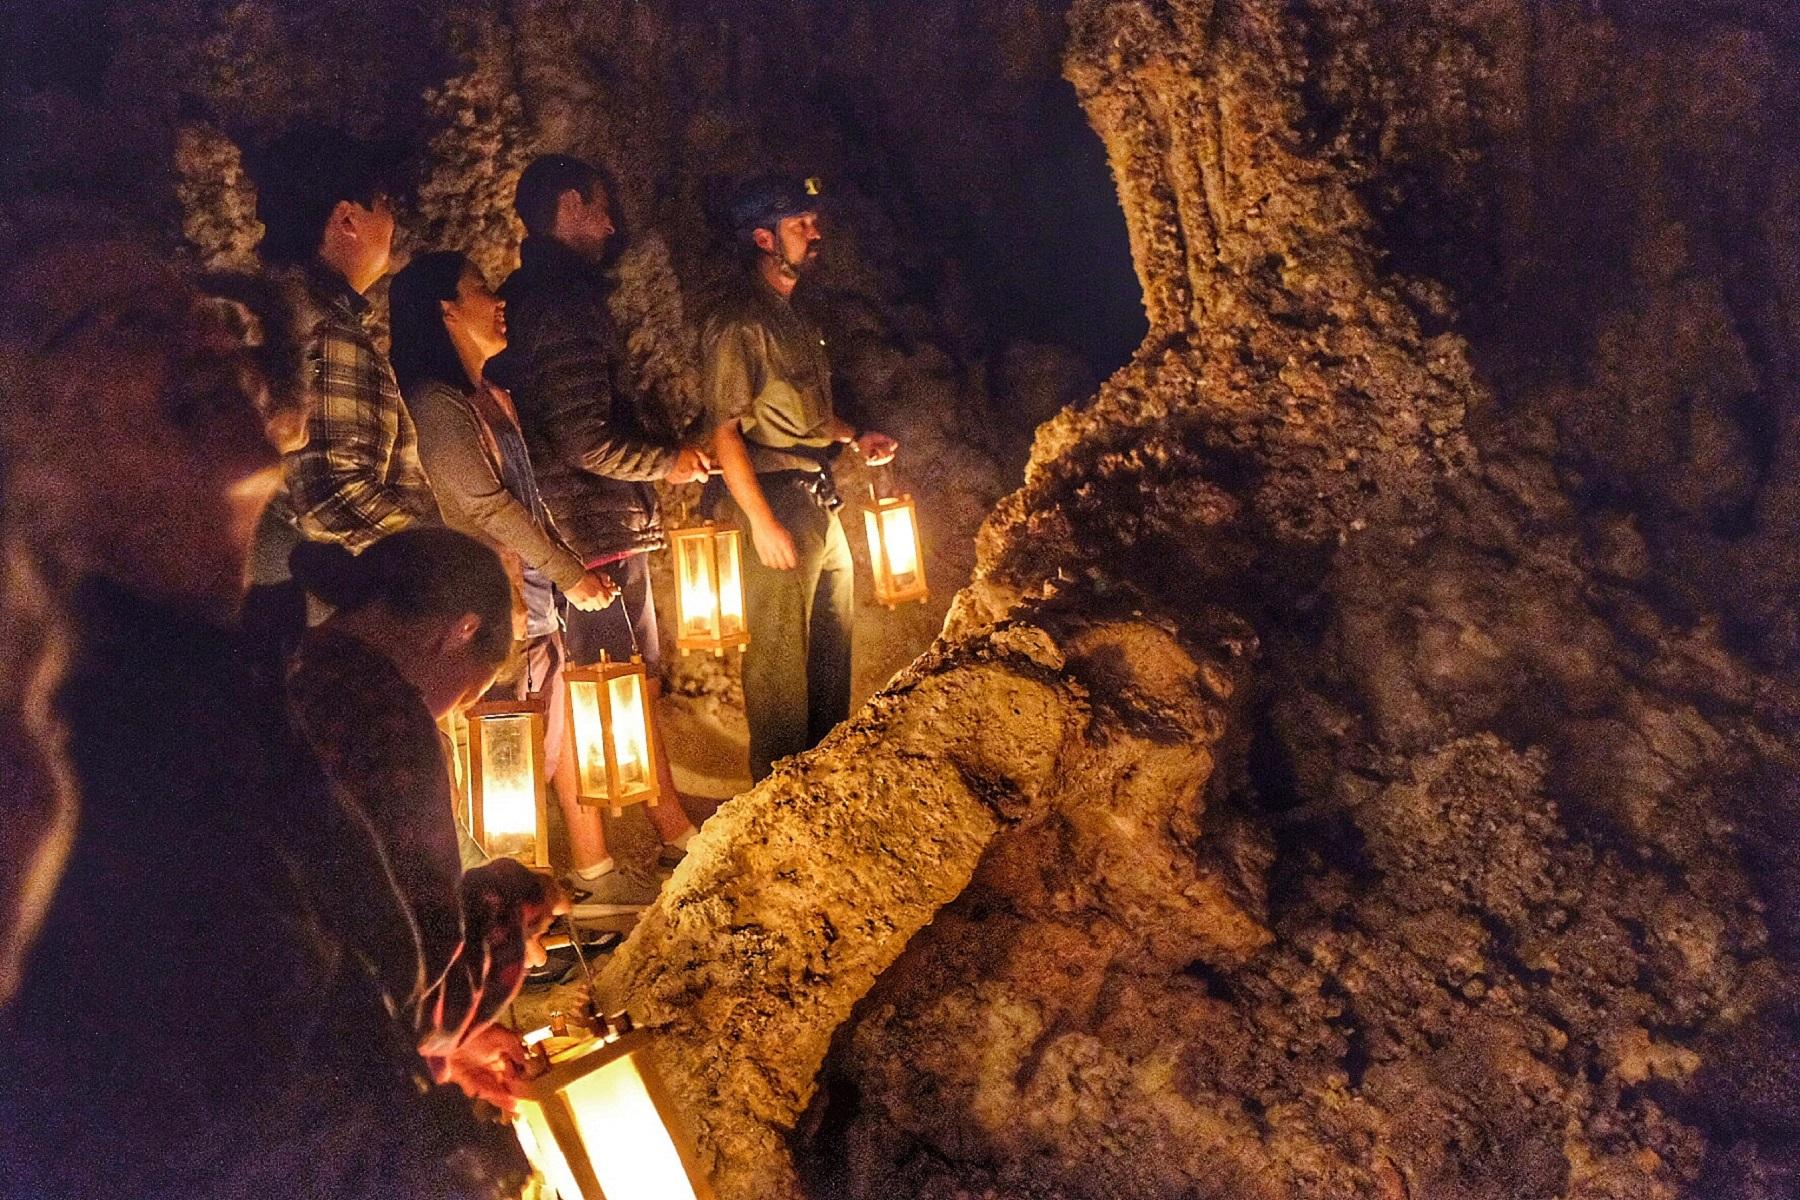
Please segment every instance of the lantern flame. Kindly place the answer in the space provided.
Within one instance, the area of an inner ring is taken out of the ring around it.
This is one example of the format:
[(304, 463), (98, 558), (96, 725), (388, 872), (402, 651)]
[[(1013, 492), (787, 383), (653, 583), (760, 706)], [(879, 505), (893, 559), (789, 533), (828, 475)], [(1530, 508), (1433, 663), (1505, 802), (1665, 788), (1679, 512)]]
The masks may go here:
[(675, 554), (678, 644), (684, 653), (700, 650), (722, 655), (725, 650), (747, 644), (739, 533), (735, 527), (707, 524), (674, 531), (671, 536)]
[(678, 567), (681, 628), (683, 636), (708, 638), (713, 632), (713, 620), (717, 587), (706, 541), (701, 538), (684, 538), (677, 543), (680, 548)]
[(606, 731), (600, 709), (599, 683), (586, 680), (570, 680), (568, 684), (570, 705), (570, 720), (575, 739), (582, 793), (606, 797), (611, 791), (606, 768)]
[(498, 856), (511, 855), (534, 850), (537, 834), (537, 789), (531, 716), (524, 714), (482, 717), (484, 742), (481, 764), (483, 775), (483, 820), (488, 854)]
[(614, 677), (608, 681), (611, 703), (612, 737), (619, 782), (623, 787), (632, 788), (648, 785), (652, 768), (650, 752), (648, 726), (645, 710), (641, 675), (627, 674)]
[(889, 569), (896, 585), (904, 586), (910, 583), (918, 568), (918, 545), (912, 510), (908, 506), (884, 510), (880, 515), (882, 526), (882, 540), (886, 549)]

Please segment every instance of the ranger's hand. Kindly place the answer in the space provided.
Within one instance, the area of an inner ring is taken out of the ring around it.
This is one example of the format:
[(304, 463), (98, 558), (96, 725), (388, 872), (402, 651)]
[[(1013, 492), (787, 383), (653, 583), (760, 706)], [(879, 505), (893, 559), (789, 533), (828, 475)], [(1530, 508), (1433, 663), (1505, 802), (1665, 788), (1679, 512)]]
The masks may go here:
[(618, 596), (620, 589), (608, 575), (588, 570), (578, 584), (564, 592), (571, 604), (581, 611), (599, 611), (610, 605)]
[(899, 448), (899, 443), (891, 437), (878, 431), (866, 431), (857, 438), (857, 444), (869, 466), (874, 467), (885, 465), (895, 457)]
[(698, 446), (688, 445), (680, 449), (674, 462), (664, 477), (665, 481), (672, 484), (682, 484), (704, 480), (710, 472), (711, 464), (707, 456)]
[(790, 570), (797, 566), (797, 555), (791, 535), (780, 522), (772, 518), (766, 523), (752, 522), (752, 538), (759, 559), (765, 567), (780, 570)]

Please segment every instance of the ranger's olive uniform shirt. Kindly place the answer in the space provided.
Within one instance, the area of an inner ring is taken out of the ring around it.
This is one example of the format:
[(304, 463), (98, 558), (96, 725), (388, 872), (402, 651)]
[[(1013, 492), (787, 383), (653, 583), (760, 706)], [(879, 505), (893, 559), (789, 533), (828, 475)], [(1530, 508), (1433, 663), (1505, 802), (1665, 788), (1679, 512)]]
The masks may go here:
[(833, 412), (829, 367), (824, 340), (819, 328), (758, 277), (738, 289), (708, 319), (703, 330), (704, 396), (712, 427), (736, 418), (746, 441), (752, 465), (759, 474), (787, 470), (819, 471), (827, 465)]

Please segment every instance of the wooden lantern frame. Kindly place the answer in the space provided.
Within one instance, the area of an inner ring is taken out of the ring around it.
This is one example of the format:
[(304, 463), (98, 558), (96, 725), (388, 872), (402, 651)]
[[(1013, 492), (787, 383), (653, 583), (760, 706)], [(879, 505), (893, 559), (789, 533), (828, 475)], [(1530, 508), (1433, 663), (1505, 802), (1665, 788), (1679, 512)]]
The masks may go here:
[[(924, 560), (924, 550), (916, 506), (911, 493), (903, 492), (893, 496), (872, 496), (864, 511), (874, 589), (875, 601), (893, 610), (903, 603), (926, 600), (928, 593)], [(887, 544), (888, 514), (901, 510), (907, 511), (913, 535), (915, 564), (910, 582), (901, 583), (896, 581)]]
[(542, 1157), (549, 1153), (543, 1141), (550, 1141), (579, 1191), (575, 1196), (562, 1195), (560, 1200), (608, 1200), (593, 1166), (596, 1156), (630, 1154), (634, 1146), (600, 1143), (592, 1129), (585, 1138), (567, 1093), (571, 1085), (626, 1058), (655, 1111), (686, 1174), (694, 1200), (713, 1200), (713, 1193), (679, 1115), (646, 1052), (652, 1041), (649, 1031), (639, 1030), (611, 1037), (589, 1037), (549, 1056), (548, 1069), (526, 1081), (515, 1124), (527, 1128)]
[[(576, 758), (577, 799), (583, 806), (608, 808), (617, 817), (626, 806), (641, 803), (654, 808), (660, 798), (659, 764), (661, 751), (652, 710), (652, 699), (647, 670), (641, 658), (635, 655), (628, 661), (612, 660), (603, 654), (599, 663), (584, 667), (564, 667), (563, 680), (568, 706), (568, 732)], [(612, 682), (630, 676), (636, 676), (644, 722), (645, 780), (641, 785), (628, 785), (621, 780), (614, 730)], [(599, 720), (604, 760), (601, 771), (606, 791), (598, 792), (588, 789), (590, 770), (582, 760), (583, 744), (581, 717), (587, 706), (577, 704), (577, 687), (592, 686), (595, 692), (594, 710)]]
[[(729, 649), (742, 650), (749, 642), (743, 572), (744, 551), (740, 529), (728, 523), (707, 521), (700, 525), (673, 531), (670, 535), (675, 577), (677, 646), (684, 655), (694, 651), (710, 652), (721, 657)], [(704, 591), (711, 596), (711, 611), (707, 614), (690, 613), (687, 608), (690, 589), (685, 575), (686, 547), (697, 543), (702, 548), (697, 556), (706, 574)], [(726, 632), (724, 595), (728, 586), (727, 574), (736, 590), (739, 627), (735, 632)], [(689, 634), (690, 625), (697, 616), (705, 616), (709, 633)], [(731, 570), (723, 569), (722, 555), (729, 555)]]
[(534, 846), (508, 854), (530, 867), (546, 869), (550, 867), (547, 800), (547, 778), (552, 773), (545, 759), (544, 738), (547, 704), (542, 698), (532, 697), (524, 700), (483, 701), (467, 709), (468, 729), (470, 832), (476, 842), (491, 855), (498, 856), (489, 843), (486, 821), (484, 762), (487, 752), (487, 720), (497, 718), (527, 718), (529, 725), (528, 736), (532, 761), (535, 825)]

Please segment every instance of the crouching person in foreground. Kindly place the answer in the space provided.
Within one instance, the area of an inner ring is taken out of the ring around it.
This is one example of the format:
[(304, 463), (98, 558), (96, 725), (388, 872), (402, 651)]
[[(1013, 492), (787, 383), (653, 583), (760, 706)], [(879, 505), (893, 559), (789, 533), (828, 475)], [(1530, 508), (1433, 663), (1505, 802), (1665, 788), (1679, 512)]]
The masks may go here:
[(303, 543), (292, 552), (292, 577), (334, 613), (306, 634), (289, 669), (288, 690), (292, 719), (347, 806), (368, 823), (411, 915), (415, 928), (387, 927), (388, 944), (376, 949), (390, 995), (412, 998), (408, 1016), (438, 1079), (459, 1082), (505, 1108), (506, 1062), (523, 1058), (516, 1036), (493, 1021), (520, 989), (524, 970), (545, 960), (538, 938), (564, 902), (554, 883), (505, 858), (462, 873), (452, 798), (452, 770), (438, 722), (482, 698), (507, 660), (512, 644), (512, 587), (497, 555), (472, 538), (444, 528), (418, 528), (391, 534), (358, 556), (335, 544)]
[(412, 997), (391, 995), (378, 950), (412, 920), (367, 823), (337, 797), (287, 720), (280, 691), (233, 629), (252, 530), (278, 478), (278, 451), (292, 447), (299, 357), (273, 304), (248, 282), (201, 286), (128, 246), (87, 246), (46, 257), (13, 273), (0, 308), (0, 561), (7, 575), (0, 591), (0, 846), (0, 1196), (21, 1198), (492, 1197), (517, 1194), (525, 1168), (509, 1129), (481, 1118), (461, 1090), (434, 1085), (407, 1013)]

